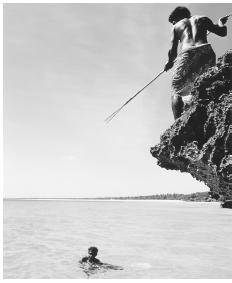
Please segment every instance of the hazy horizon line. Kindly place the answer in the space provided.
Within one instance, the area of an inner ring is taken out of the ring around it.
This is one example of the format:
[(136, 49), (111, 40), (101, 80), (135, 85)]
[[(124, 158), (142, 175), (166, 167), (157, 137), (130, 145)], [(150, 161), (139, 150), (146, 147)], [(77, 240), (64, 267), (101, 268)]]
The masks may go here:
[(55, 199), (54, 200), (76, 199), (80, 200), (89, 199), (110, 199), (129, 198), (133, 198), (146, 197), (164, 195), (189, 195), (197, 193), (208, 193), (203, 191), (203, 192), (182, 193), (161, 193), (149, 195), (128, 196), (116, 196), (94, 197), (3, 197), (3, 200), (41, 200), (47, 200), (47, 199), (51, 200)]

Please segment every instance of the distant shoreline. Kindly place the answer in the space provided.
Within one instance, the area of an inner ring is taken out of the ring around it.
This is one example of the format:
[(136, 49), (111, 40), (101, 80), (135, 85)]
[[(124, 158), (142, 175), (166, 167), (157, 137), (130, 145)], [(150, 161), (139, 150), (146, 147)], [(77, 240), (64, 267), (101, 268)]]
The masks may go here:
[(101, 202), (112, 201), (149, 201), (184, 201), (182, 200), (173, 200), (155, 199), (100, 199), (96, 198), (96, 199), (76, 198), (5, 198), (2, 200), (7, 201), (97, 201)]
[(16, 203), (23, 202), (52, 202), (61, 202), (59, 203), (64, 202), (68, 203), (68, 202), (72, 203), (76, 202), (77, 203), (98, 203), (127, 203), (146, 203), (144, 202), (151, 203), (162, 203), (160, 202), (173, 204), (175, 203), (198, 204), (196, 203), (201, 204), (220, 205), (220, 202), (216, 201), (193, 201), (177, 200), (173, 200), (143, 199), (93, 199), (69, 199), (65, 198), (65, 199), (60, 198), (52, 199), (20, 199), (6, 198), (8, 199), (3, 199), (4, 203), (11, 202), (18, 202)]
[(160, 201), (167, 202), (178, 202), (199, 203), (220, 203), (217, 201), (195, 201), (177, 200), (170, 200), (152, 199), (64, 199), (60, 198), (54, 199), (32, 199), (34, 198), (28, 199), (20, 199), (10, 198), (6, 198), (2, 200), (5, 201), (58, 201), (75, 202), (162, 202)]
[(161, 201), (159, 200), (166, 201), (171, 201), (204, 202), (217, 202), (217, 200), (212, 198), (208, 192), (195, 192), (197, 193), (185, 194), (170, 193), (142, 196), (137, 196), (115, 197), (104, 197), (82, 198), (4, 198), (4, 200), (19, 201), (73, 201)]

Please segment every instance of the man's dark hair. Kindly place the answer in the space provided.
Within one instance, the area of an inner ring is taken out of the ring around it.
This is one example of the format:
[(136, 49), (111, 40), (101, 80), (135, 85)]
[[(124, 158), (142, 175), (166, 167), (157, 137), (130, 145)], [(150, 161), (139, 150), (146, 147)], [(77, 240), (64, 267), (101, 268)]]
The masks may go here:
[(174, 9), (170, 15), (168, 20), (169, 20), (170, 23), (177, 22), (185, 18), (189, 18), (191, 17), (191, 13), (190, 12), (187, 8), (182, 6), (178, 6), (178, 7)]
[(89, 247), (88, 250), (91, 251), (91, 250), (97, 252), (98, 252), (98, 249), (95, 247)]

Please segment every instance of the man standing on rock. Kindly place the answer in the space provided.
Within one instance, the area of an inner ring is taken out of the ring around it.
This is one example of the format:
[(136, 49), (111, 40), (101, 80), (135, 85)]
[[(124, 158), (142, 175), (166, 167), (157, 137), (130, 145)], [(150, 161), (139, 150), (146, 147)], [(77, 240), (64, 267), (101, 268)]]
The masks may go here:
[[(227, 35), (227, 27), (223, 25), (228, 21), (228, 16), (219, 19), (218, 24), (214, 24), (210, 19), (204, 16), (191, 16), (190, 11), (185, 7), (177, 7), (171, 14), (169, 17), (169, 22), (173, 24), (171, 43), (171, 47), (168, 53), (169, 58), (164, 68), (165, 72), (173, 67), (175, 60), (175, 68), (172, 83), (173, 92), (172, 95), (172, 108), (175, 119), (179, 118), (184, 110), (184, 106), (188, 105), (192, 102), (191, 92), (195, 79), (209, 68), (215, 65), (216, 61), (216, 56), (211, 46), (207, 41), (207, 33), (211, 32), (223, 37)], [(181, 45), (180, 53), (177, 58), (177, 51), (179, 41)]]

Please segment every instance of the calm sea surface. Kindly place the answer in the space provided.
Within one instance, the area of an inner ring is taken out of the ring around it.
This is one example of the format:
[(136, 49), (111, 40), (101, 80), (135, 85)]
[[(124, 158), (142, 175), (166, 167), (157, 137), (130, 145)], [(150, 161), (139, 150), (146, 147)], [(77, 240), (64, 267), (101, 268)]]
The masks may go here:
[(87, 278), (86, 274), (77, 261), (87, 254), (87, 247), (92, 246), (97, 246), (99, 250), (98, 258), (105, 263), (121, 266), (124, 270), (115, 270), (102, 268), (91, 271), (90, 278), (213, 278), (232, 278), (232, 210), (220, 208), (219, 203), (193, 203), (177, 201), (66, 201), (59, 200), (43, 201), (21, 201), (5, 200), (4, 205), (4, 278)]

